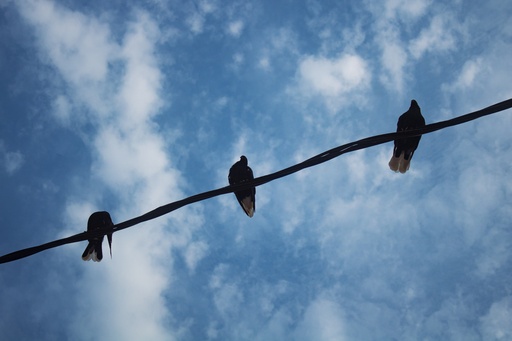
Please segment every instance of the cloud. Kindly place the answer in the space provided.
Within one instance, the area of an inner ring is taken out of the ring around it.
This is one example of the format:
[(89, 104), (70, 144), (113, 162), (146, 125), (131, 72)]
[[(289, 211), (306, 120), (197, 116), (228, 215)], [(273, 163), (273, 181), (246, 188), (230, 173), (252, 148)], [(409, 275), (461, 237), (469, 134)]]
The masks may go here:
[(406, 68), (409, 61), (409, 57), (405, 42), (402, 36), (401, 26), (413, 23), (426, 13), (431, 1), (417, 0), (413, 1), (395, 0), (389, 0), (382, 3), (367, 3), (366, 6), (374, 18), (373, 25), (375, 33), (374, 40), (380, 51), (379, 59), (382, 66), (382, 71), (379, 77), (382, 84), (388, 89), (400, 93), (404, 91), (405, 84), (409, 78)]
[(384, 7), (385, 9), (383, 13), (385, 18), (391, 19), (395, 18), (397, 15), (402, 17), (404, 20), (410, 19), (414, 19), (419, 17), (423, 15), (428, 7), (432, 2), (429, 0), (415, 0), (411, 1), (403, 0), (388, 0), (384, 2)]
[(494, 40), (490, 41), (485, 51), (479, 54), (475, 54), (472, 58), (466, 58), (462, 66), (454, 72), (453, 80), (442, 84), (442, 88), (446, 93), (446, 97), (461, 105), (461, 110), (465, 111), (480, 107), (512, 97), (512, 91), (507, 85), (507, 79), (511, 76), (512, 72), (506, 67), (506, 63), (502, 56), (512, 52), (510, 44), (506, 43), (507, 37), (497, 36)]
[(188, 267), (190, 271), (194, 271), (199, 261), (205, 257), (207, 253), (208, 249), (208, 245), (202, 241), (197, 242), (193, 242), (188, 245), (185, 252), (185, 260)]
[(451, 87), (453, 91), (454, 89), (463, 90), (472, 87), (473, 83), (480, 72), (484, 71), (481, 57), (472, 60), (466, 61), (463, 66), (461, 71), (457, 78)]
[(3, 141), (0, 140), (0, 160), (4, 169), (9, 175), (13, 174), (21, 168), (25, 161), (24, 155), (18, 151), (8, 151), (5, 149)]
[(217, 5), (215, 1), (209, 0), (201, 0), (199, 3), (199, 7), (201, 12), (207, 14), (209, 14), (215, 12), (217, 8)]
[(394, 38), (384, 38), (385, 42), (382, 45), (382, 54), (381, 61), (385, 71), (380, 78), (382, 83), (387, 87), (395, 90), (399, 92), (403, 91), (405, 79), (405, 73), (404, 69), (408, 59), (407, 54), (401, 43)]
[(233, 36), (235, 37), (239, 37), (242, 33), (243, 27), (244, 29), (244, 25), (243, 21), (239, 20), (235, 20), (237, 21), (230, 22), (228, 26), (228, 33)]
[(283, 27), (276, 29), (267, 29), (261, 35), (261, 47), (256, 56), (257, 60), (256, 65), (259, 69), (267, 72), (273, 69), (273, 64), (282, 64), (286, 65), (288, 64), (293, 65), (294, 60), (299, 57), (297, 36), (295, 32), (288, 27)]
[(60, 95), (55, 98), (55, 99), (53, 103), (53, 113), (54, 115), (61, 124), (66, 126), (70, 124), (70, 118), (72, 106), (70, 102), (66, 96)]
[(345, 328), (344, 315), (339, 305), (335, 302), (330, 300), (320, 298), (310, 303), (305, 312), (303, 318), (299, 323), (296, 330), (294, 339), (299, 340), (323, 340), (321, 341), (347, 340), (345, 333)]
[[(111, 99), (106, 96), (111, 93), (112, 84), (106, 81), (110, 71), (110, 66), (118, 60), (120, 48), (113, 39), (108, 25), (97, 18), (87, 16), (77, 11), (69, 11), (50, 1), (35, 1), (27, 0), (19, 4), (20, 13), (37, 31), (37, 43), (40, 47), (40, 57), (43, 62), (49, 62), (57, 71), (60, 77), (72, 87), (65, 89), (71, 92), (67, 98), (56, 96), (54, 100), (55, 112), (61, 123), (67, 124), (66, 109), (75, 104), (86, 102), (88, 108), (92, 109), (98, 115), (105, 115), (113, 109), (109, 104)], [(54, 21), (58, 18), (63, 21)]]
[(512, 328), (509, 322), (512, 320), (512, 297), (508, 297), (505, 297), (499, 301), (493, 303), (485, 316), (480, 319), (481, 324), (480, 328), (483, 338), (487, 340), (507, 340), (512, 338)]
[(409, 49), (413, 57), (417, 59), (422, 57), (426, 53), (444, 52), (452, 50), (456, 47), (456, 40), (452, 31), (449, 27), (446, 27), (448, 19), (438, 15), (433, 18), (428, 28), (422, 30), (417, 38), (410, 43)]
[(187, 18), (186, 22), (192, 32), (192, 33), (197, 34), (202, 33), (205, 20), (205, 16), (199, 13), (193, 13)]
[(262, 57), (258, 62), (258, 67), (266, 71), (268, 71), (270, 68), (270, 62), (268, 57)]
[[(510, 339), (510, 280), (510, 226), (512, 184), (509, 180), (511, 115), (504, 113), (423, 137), (408, 175), (393, 174), (387, 167), (392, 143), (356, 152), (257, 188), (257, 213), (251, 220), (244, 215), (233, 194), (183, 208), (168, 215), (114, 234), (113, 256), (96, 265), (79, 260), (85, 242), (53, 250), (44, 261), (52, 271), (41, 275), (27, 266), (27, 277), (43, 279), (30, 296), (12, 284), (6, 292), (25, 297), (5, 306), (2, 327), (14, 320), (8, 316), (25, 316), (27, 323), (45, 331), (61, 330), (64, 339), (172, 339), (363, 339)], [(276, 171), (346, 141), (396, 128), (396, 118), (406, 104), (396, 96), (398, 91), (430, 94), (421, 106), (428, 121), (441, 112), (462, 113), (510, 92), (508, 60), (510, 46), (498, 37), (479, 53), (472, 53), (466, 44), (453, 49), (439, 43), (454, 26), (446, 18), (435, 24), (435, 16), (427, 17), (431, 2), (389, 0), (368, 15), (362, 7), (347, 8), (346, 26), (359, 28), (352, 44), (327, 47), (340, 33), (348, 43), (352, 33), (335, 14), (313, 33), (303, 26), (304, 11), (287, 13), (287, 28), (268, 29), (270, 17), (219, 14), (215, 3), (203, 2), (186, 6), (181, 17), (162, 19), (163, 14), (131, 10), (110, 22), (111, 12), (94, 15), (95, 7), (82, 12), (44, 1), (21, 3), (19, 8), (37, 40), (37, 55), (51, 76), (37, 113), (82, 138), (85, 166), (78, 177), (71, 166), (57, 176), (75, 179), (71, 186), (59, 185), (61, 223), (83, 229), (91, 211), (107, 208), (117, 223), (198, 190), (226, 186), (228, 169), (244, 153), (257, 176)], [(185, 22), (192, 6), (201, 20), (196, 32), (219, 29), (212, 47), (223, 47), (219, 56), (197, 57), (197, 44), (205, 42), (202, 36), (177, 36), (175, 40), (162, 42), (163, 31), (171, 21)], [(428, 76), (435, 89), (425, 86), (415, 64), (440, 51), (450, 57), (440, 61), (448, 81)], [(233, 28), (247, 39), (233, 47), (228, 26), (242, 17), (243, 26)], [(100, 54), (81, 48), (76, 38), (97, 39)], [(72, 33), (51, 31), (57, 22), (67, 23)], [(234, 62), (240, 71), (225, 78), (225, 66)], [(372, 89), (374, 77), (384, 82), (386, 91)], [(250, 68), (266, 58), (268, 72)], [(52, 295), (39, 305), (26, 297), (46, 297), (49, 291)], [(15, 275), (36, 257), (16, 264)], [(248, 31), (259, 26), (265, 25), (257, 39)], [(64, 237), (79, 231), (71, 228), (55, 232)], [(23, 147), (18, 147), (26, 163), (31, 159)], [(198, 142), (194, 132), (201, 129), (206, 137)], [(162, 65), (171, 53), (175, 64)], [(205, 64), (212, 76), (202, 78)], [(169, 130), (181, 138), (170, 141)], [(308, 39), (312, 36), (326, 38), (321, 42)], [(11, 305), (25, 314), (12, 314)], [(438, 96), (446, 100), (445, 108), (439, 103)], [(79, 70), (82, 62), (90, 75)], [(441, 92), (437, 84), (446, 81)]]
[(339, 57), (334, 59), (322, 57), (308, 56), (303, 58), (298, 65), (297, 74), (297, 82), (300, 94), (310, 98), (318, 97), (322, 99), (328, 108), (332, 111), (338, 110), (342, 106), (357, 100), (360, 93), (365, 91), (369, 87), (371, 79), (371, 73), (368, 64), (363, 58), (358, 55), (352, 54), (344, 54)]
[[(82, 83), (94, 82), (104, 80), (108, 71), (108, 63), (114, 54), (115, 46), (110, 38), (110, 33), (107, 25), (94, 18), (88, 17), (79, 12), (68, 11), (49, 1), (25, 1), (20, 9), (24, 17), (41, 30), (40, 35), (42, 47), (52, 60), (62, 76), (75, 85)], [(63, 21), (59, 22), (53, 21), (54, 17), (58, 17)]]
[[(20, 11), (27, 22), (34, 27), (41, 49), (41, 59), (51, 65), (67, 84), (69, 97), (56, 94), (48, 100), (54, 103), (55, 117), (60, 121), (83, 123), (83, 110), (69, 111), (70, 102), (77, 104), (87, 112), (94, 127), (86, 139), (93, 160), (90, 179), (85, 179), (79, 192), (68, 192), (69, 202), (64, 220), (77, 222), (83, 226), (93, 207), (101, 207), (102, 197), (114, 193), (120, 206), (108, 209), (116, 223), (123, 218), (129, 218), (183, 195), (178, 184), (181, 180), (181, 174), (174, 169), (168, 156), (169, 148), (153, 119), (159, 114), (164, 102), (162, 94), (162, 77), (154, 47), (161, 35), (152, 18), (145, 12), (135, 10), (120, 44), (111, 39), (109, 26), (98, 19), (45, 1), (20, 3)], [(202, 223), (197, 209), (189, 219), (186, 209), (170, 218), (166, 217), (146, 224), (143, 230), (127, 231), (114, 235), (113, 260), (106, 259), (100, 264), (86, 263), (78, 265), (81, 281), (76, 283), (77, 295), (74, 300), (79, 309), (70, 312), (72, 321), (69, 330), (71, 338), (87, 339), (93, 329), (107, 339), (172, 339), (178, 329), (167, 323), (170, 316), (163, 298), (164, 292), (170, 288), (173, 261), (170, 250), (174, 248), (182, 252), (191, 271), (206, 254), (206, 244), (199, 240), (191, 243), (193, 230)], [(167, 230), (171, 220), (178, 226), (187, 226), (186, 232), (179, 229)], [(77, 244), (68, 256), (79, 261), (80, 257)], [(106, 321), (100, 316), (111, 316)], [(115, 63), (116, 71), (110, 69)], [(99, 287), (92, 283), (103, 283)]]
[(189, 14), (186, 19), (186, 23), (189, 28), (193, 34), (201, 34), (204, 30), (204, 26), (208, 15), (211, 15), (215, 13), (217, 9), (217, 6), (214, 1), (203, 0), (198, 3), (200, 4), (195, 4), (196, 10)]
[(240, 310), (244, 301), (244, 294), (237, 280), (232, 280), (230, 274), (231, 270), (227, 264), (219, 264), (214, 270), (210, 278), (209, 285), (213, 292), (213, 298), (216, 309), (225, 321), (229, 321), (236, 317), (240, 312)]

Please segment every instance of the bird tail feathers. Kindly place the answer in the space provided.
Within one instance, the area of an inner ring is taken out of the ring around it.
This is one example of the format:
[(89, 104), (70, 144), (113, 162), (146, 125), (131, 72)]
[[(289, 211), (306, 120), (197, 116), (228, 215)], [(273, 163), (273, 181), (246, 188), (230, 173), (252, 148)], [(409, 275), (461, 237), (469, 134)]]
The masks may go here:
[(388, 164), (390, 168), (392, 171), (397, 172), (399, 167), (400, 159), (399, 157), (396, 157), (393, 155), (390, 160)]
[(96, 244), (90, 243), (89, 243), (86, 248), (83, 254), (82, 253), (82, 258), (84, 261), (88, 261), (92, 259), (95, 262), (100, 262), (102, 259), (102, 252), (101, 245), (99, 245), (99, 249)]
[(404, 174), (409, 169), (410, 165), (410, 159), (408, 160), (402, 159), (400, 163), (399, 170), (400, 173)]
[(395, 157), (395, 155), (392, 156), (388, 164), (391, 170), (395, 172), (399, 172), (403, 174), (408, 170), (409, 170), (411, 158), (410, 156), (408, 160), (405, 159), (405, 154), (406, 153), (402, 152), (399, 157)]
[(250, 196), (243, 198), (241, 201), (242, 207), (246, 213), (249, 217), (253, 217), (255, 209), (252, 198)]

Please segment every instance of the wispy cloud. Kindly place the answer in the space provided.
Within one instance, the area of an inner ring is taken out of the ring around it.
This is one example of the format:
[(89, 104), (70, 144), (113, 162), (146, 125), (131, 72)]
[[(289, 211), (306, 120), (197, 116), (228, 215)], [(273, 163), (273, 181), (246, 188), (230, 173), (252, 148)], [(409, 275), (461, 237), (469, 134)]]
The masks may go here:
[[(135, 12), (120, 44), (112, 39), (109, 26), (99, 20), (48, 2), (27, 2), (19, 5), (23, 16), (37, 31), (42, 59), (48, 62), (68, 84), (73, 101), (85, 106), (96, 128), (88, 138), (90, 151), (94, 161), (91, 167), (91, 180), (81, 188), (86, 192), (96, 192), (90, 199), (98, 201), (111, 190), (120, 198), (121, 207), (109, 209), (115, 221), (138, 214), (181, 196), (180, 173), (173, 168), (168, 156), (168, 146), (153, 122), (164, 102), (161, 92), (161, 75), (154, 48), (161, 34), (152, 19), (144, 12)], [(114, 237), (114, 258), (105, 268), (99, 269), (90, 264), (83, 268), (83, 279), (77, 286), (77, 303), (80, 309), (72, 314), (75, 321), (70, 328), (72, 335), (89, 335), (91, 329), (82, 329), (83, 324), (96, 326), (96, 332), (107, 338), (139, 339), (143, 338), (172, 339), (172, 327), (164, 322), (170, 317), (161, 295), (169, 288), (171, 272), (167, 268), (172, 263), (171, 246), (183, 251), (188, 265), (192, 271), (200, 259), (206, 255), (207, 246), (199, 241), (189, 245), (192, 229), (186, 233), (176, 232), (174, 241), (171, 233), (163, 228), (172, 220), (164, 218), (149, 225), (153, 228)], [(80, 121), (81, 111), (69, 111), (68, 100), (55, 93), (56, 113), (59, 121)], [(72, 202), (66, 218), (84, 224), (93, 207), (99, 207), (98, 203), (83, 202), (78, 210), (76, 204)], [(184, 219), (178, 215), (173, 219), (188, 221), (188, 229), (198, 226), (199, 220)], [(107, 321), (98, 317), (97, 310), (112, 318)], [(78, 198), (80, 193), (67, 193), (69, 197)], [(113, 63), (123, 72), (113, 70)], [(78, 253), (69, 256), (79, 258)], [(93, 283), (103, 283), (98, 287)]]
[(508, 297), (501, 300), (493, 304), (486, 315), (481, 318), (481, 329), (483, 337), (487, 339), (503, 340), (512, 337), (512, 329), (508, 323), (508, 322), (512, 316), (512, 298)]
[(196, 9), (189, 13), (186, 19), (186, 23), (190, 30), (194, 34), (201, 34), (204, 30), (204, 26), (208, 16), (214, 14), (217, 10), (217, 6), (215, 1), (203, 0), (197, 3), (193, 2)]
[(300, 95), (314, 99), (316, 95), (323, 101), (328, 109), (333, 112), (339, 110), (340, 107), (360, 100), (360, 93), (364, 92), (370, 85), (371, 77), (371, 73), (368, 65), (366, 61), (358, 55), (350, 54), (344, 54), (339, 57), (331, 59), (320, 56), (307, 56), (301, 60), (297, 70), (297, 85)]
[(409, 48), (411, 53), (414, 58), (420, 58), (427, 52), (445, 52), (456, 48), (456, 39), (453, 30), (449, 27), (447, 27), (447, 23), (448, 19), (438, 15), (433, 18), (429, 27), (421, 31), (418, 37), (411, 42)]
[(367, 8), (375, 19), (373, 25), (375, 33), (374, 37), (375, 43), (380, 50), (380, 54), (379, 59), (382, 66), (382, 71), (379, 76), (380, 81), (387, 89), (401, 93), (404, 91), (404, 87), (410, 76), (408, 73), (407, 68), (409, 61), (409, 54), (406, 47), (406, 42), (403, 40), (401, 27), (408, 25), (416, 21), (424, 15), (429, 7), (430, 1), (419, 0), (410, 2), (406, 1), (400, 1), (390, 0), (382, 3), (368, 3)]
[[(240, 2), (194, 1), (184, 4), (161, 1), (128, 9), (101, 2), (87, 5), (28, 0), (3, 7), (20, 15), (0, 23), (1, 36), (8, 41), (0, 54), (0, 69), (19, 78), (15, 95), (5, 79), (0, 109), (8, 113), (0, 147), (0, 170), (7, 175), (2, 183), (4, 212), (0, 219), (7, 227), (0, 243), (7, 250), (12, 238), (29, 243), (82, 232), (92, 211), (108, 209), (116, 223), (197, 192), (227, 185), (228, 168), (244, 153), (256, 176), (266, 175), (351, 140), (395, 130), (397, 117), (406, 110), (411, 97), (418, 99), (427, 123), (458, 115), (510, 97), (510, 44), (509, 3), (495, 0), (488, 4), (440, 4), (428, 0), (337, 3), (317, 1), (249, 4)], [(510, 333), (511, 206), (510, 113), (504, 113), (423, 136), (407, 176), (391, 172), (387, 165), (392, 149), (391, 143), (351, 153), (257, 188), (255, 217), (245, 216), (232, 193), (184, 208), (114, 235), (112, 260), (108, 254), (100, 265), (79, 260), (85, 243), (72, 244), (8, 265), (1, 274), (1, 330), (11, 338), (114, 339), (196, 340), (349, 339), (507, 339)], [(31, 72), (17, 72), (29, 64)]]
[(7, 174), (12, 175), (21, 168), (24, 162), (24, 157), (22, 153), (18, 151), (9, 151), (5, 149), (4, 142), (0, 139), (0, 158), (3, 167)]
[(314, 300), (307, 308), (303, 316), (303, 319), (299, 323), (295, 332), (295, 340), (309, 340), (313, 339), (329, 341), (340, 340), (346, 340), (348, 339), (345, 333), (345, 324), (341, 307), (337, 303), (327, 299), (319, 298), (321, 299)]
[(235, 20), (237, 21), (230, 22), (228, 25), (228, 33), (233, 36), (235, 37), (239, 37), (242, 33), (244, 26), (244, 25), (243, 21), (239, 20)]

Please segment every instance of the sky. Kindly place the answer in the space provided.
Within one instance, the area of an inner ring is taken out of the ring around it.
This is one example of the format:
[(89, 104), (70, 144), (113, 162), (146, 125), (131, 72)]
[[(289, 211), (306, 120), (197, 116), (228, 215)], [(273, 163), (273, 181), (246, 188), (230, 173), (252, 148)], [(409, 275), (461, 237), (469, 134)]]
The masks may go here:
[[(341, 144), (395, 130), (398, 116), (408, 109), (411, 99), (417, 99), (427, 123), (449, 119), (511, 98), (512, 2), (505, 0), (475, 1), (393, 0), (375, 1), (257, 0), (131, 1), (0, 0), (0, 255), (85, 231), (89, 214), (106, 209), (117, 224), (175, 200), (227, 185), (228, 168), (245, 154), (256, 177), (269, 174)], [(81, 261), (86, 242), (62, 246), (0, 266), (0, 328), (3, 340), (382, 340), (512, 340), (512, 140), (512, 110), (506, 111), (423, 136), (407, 174), (393, 173), (387, 166), (394, 145), (388, 143), (348, 154), (257, 188), (255, 216), (248, 219), (231, 193), (196, 203), (114, 234), (111, 259), (104, 242), (104, 260), (99, 263)]]

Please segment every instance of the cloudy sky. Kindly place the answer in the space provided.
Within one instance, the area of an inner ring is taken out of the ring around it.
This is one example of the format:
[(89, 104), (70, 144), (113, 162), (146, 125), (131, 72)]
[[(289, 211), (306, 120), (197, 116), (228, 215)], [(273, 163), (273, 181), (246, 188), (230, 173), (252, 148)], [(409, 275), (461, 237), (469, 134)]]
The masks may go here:
[[(91, 212), (109, 210), (115, 223), (125, 221), (163, 204), (226, 185), (228, 169), (244, 153), (257, 177), (274, 172), (343, 143), (395, 130), (397, 118), (416, 98), (428, 123), (455, 117), (512, 97), (510, 57), (512, 53), (512, 4), (509, 0), (473, 1), (392, 0), (380, 1), (277, 1), (156, 0), (133, 3), (122, 1), (62, 1), (0, 0), (0, 255), (84, 231)], [(507, 111), (424, 136), (406, 175), (394, 173), (387, 168), (392, 142), (350, 154), (257, 188), (256, 216), (247, 218), (232, 193), (201, 202), (114, 234), (112, 260), (108, 255), (100, 264), (80, 260), (86, 242), (64, 246), (0, 266), (0, 328), (3, 340), (413, 340), (512, 340), (512, 136), (512, 111)]]

